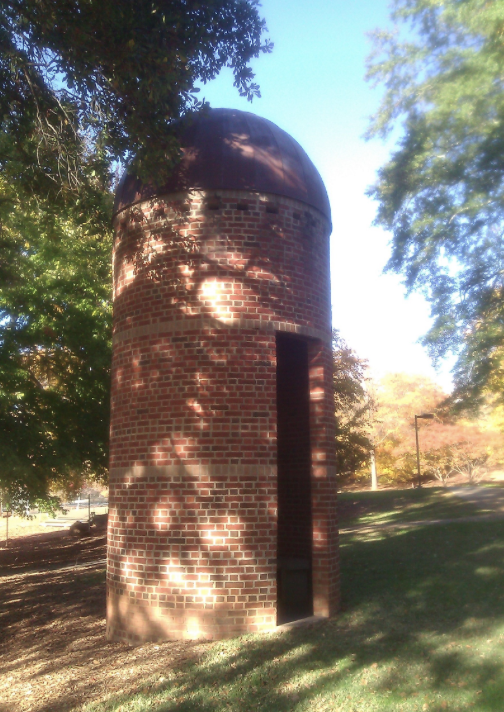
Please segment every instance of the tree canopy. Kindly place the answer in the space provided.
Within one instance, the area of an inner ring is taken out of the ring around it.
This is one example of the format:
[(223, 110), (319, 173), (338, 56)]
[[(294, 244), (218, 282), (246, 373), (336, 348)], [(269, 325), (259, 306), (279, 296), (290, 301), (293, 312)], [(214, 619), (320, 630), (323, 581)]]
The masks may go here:
[[(414, 415), (424, 413), (442, 413), (442, 405), (446, 398), (440, 387), (428, 378), (418, 375), (403, 373), (390, 373), (378, 381), (368, 383), (368, 395), (372, 409), (372, 417), (370, 423), (369, 436), (375, 451), (378, 478), (381, 483), (411, 483), (416, 471), (414, 425)], [(366, 468), (360, 474), (366, 478), (370, 477)]]
[(84, 477), (103, 478), (107, 472), (110, 362), (111, 356), (111, 287), (110, 268), (111, 234), (99, 230), (82, 215), (81, 223), (61, 210), (57, 216), (38, 199), (21, 196), (0, 177), (0, 222), (1, 226), (0, 241), (0, 458), (0, 491), (15, 510), (23, 511), (28, 504), (50, 502), (50, 488), (65, 489), (73, 484), (77, 487)]
[(336, 453), (337, 473), (341, 481), (354, 475), (357, 470), (368, 460), (371, 447), (369, 439), (369, 407), (366, 392), (366, 379), (367, 361), (359, 357), (354, 350), (350, 348), (336, 329), (333, 333), (333, 379), (336, 425)]
[(0, 489), (12, 508), (20, 512), (35, 502), (52, 506), (51, 489), (77, 487), (84, 477), (105, 477), (107, 468), (111, 329), (111, 178), (118, 165), (128, 162), (137, 175), (161, 182), (178, 158), (179, 150), (173, 131), (175, 121), (190, 120), (193, 111), (205, 108), (198, 98), (199, 84), (205, 84), (224, 67), (231, 67), (238, 92), (250, 99), (260, 94), (249, 62), (272, 47), (263, 37), (266, 27), (258, 12), (258, 0), (66, 0), (9, 0), (0, 6), (0, 354)]
[[(447, 396), (438, 385), (426, 377), (404, 373), (390, 373), (376, 382), (369, 379), (365, 385), (370, 414), (368, 426), (363, 432), (368, 438), (374, 451), (379, 485), (410, 485), (417, 480), (417, 468), (415, 426), (415, 414), (433, 413), (434, 419), (418, 419), (422, 479), (427, 480), (436, 478), (445, 483), (455, 475), (462, 475), (472, 482), (489, 469), (501, 467), (504, 457), (500, 427), (492, 409), (475, 421), (452, 413), (448, 407)], [(369, 464), (366, 460), (354, 474), (354, 481), (369, 483)]]
[(232, 67), (235, 85), (240, 93), (250, 99), (259, 93), (250, 64), (251, 59), (271, 49), (271, 43), (262, 39), (266, 23), (259, 17), (256, 0), (123, 0), (8, 0), (0, 8), (0, 137), (9, 136), (9, 141), (0, 141), (0, 170), (9, 162), (18, 164), (28, 175), (17, 175), (34, 189), (57, 193), (64, 189), (74, 190), (91, 175), (108, 168), (114, 160), (132, 161), (132, 168), (141, 174), (147, 163), (150, 176), (161, 180), (178, 156), (177, 144), (173, 137), (173, 122), (199, 106), (197, 84), (209, 81), (225, 66)]
[(431, 304), (434, 322), (424, 341), (435, 360), (453, 352), (459, 357), (455, 369), (455, 396), (465, 405), (478, 402), (489, 389), (501, 395), (504, 372), (504, 284), (503, 257), (504, 201), (504, 42), (504, 3), (491, 0), (394, 0), (392, 7), (393, 30), (374, 32), (374, 51), (369, 60), (368, 79), (385, 87), (381, 105), (370, 126), (369, 136), (385, 135), (394, 128), (401, 127), (401, 134), (390, 160), (380, 169), (377, 182), (370, 192), (379, 202), (377, 223), (392, 232), (392, 254), (387, 268), (403, 274), (408, 289), (422, 289)]

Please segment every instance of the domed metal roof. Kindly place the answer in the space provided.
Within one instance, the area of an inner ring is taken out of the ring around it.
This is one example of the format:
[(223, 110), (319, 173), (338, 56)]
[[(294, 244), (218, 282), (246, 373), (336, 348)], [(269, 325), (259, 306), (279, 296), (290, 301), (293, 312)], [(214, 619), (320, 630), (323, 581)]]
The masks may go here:
[(324, 184), (317, 170), (303, 149), (291, 136), (271, 122), (251, 113), (230, 109), (211, 109), (202, 113), (184, 127), (179, 138), (182, 146), (182, 160), (168, 181), (160, 188), (143, 184), (137, 179), (126, 173), (119, 184), (115, 200), (114, 213), (132, 204), (154, 197), (190, 189), (215, 190), (239, 190), (273, 194), (298, 200), (317, 209), (330, 220), (331, 216), (329, 200)]

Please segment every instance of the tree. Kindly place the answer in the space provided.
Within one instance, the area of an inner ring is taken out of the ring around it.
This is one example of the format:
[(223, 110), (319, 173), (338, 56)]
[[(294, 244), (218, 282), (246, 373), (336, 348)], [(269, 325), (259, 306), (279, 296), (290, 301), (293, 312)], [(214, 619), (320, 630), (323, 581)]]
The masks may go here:
[(477, 482), (490, 468), (501, 464), (503, 457), (502, 438), (500, 433), (494, 429), (484, 428), (473, 422), (462, 419), (447, 418), (443, 421), (437, 422), (424, 430), (422, 441), (422, 457), (424, 465), (423, 471), (428, 475), (433, 475), (445, 485), (451, 476), (458, 474), (467, 477), (469, 483)]
[(0, 490), (14, 511), (24, 513), (27, 507), (34, 504), (54, 506), (51, 490), (78, 486), (83, 478), (105, 478), (107, 470), (110, 362), (111, 358), (111, 284), (110, 269), (111, 231), (97, 230), (93, 221), (85, 212), (78, 223), (75, 212), (55, 215), (52, 206), (18, 192), (0, 176), (0, 372)]
[(178, 146), (173, 133), (174, 121), (201, 107), (195, 95), (199, 90), (198, 84), (212, 80), (224, 66), (232, 67), (235, 85), (240, 93), (250, 99), (259, 94), (250, 65), (251, 59), (271, 50), (271, 43), (261, 41), (266, 25), (257, 13), (258, 0), (170, 0), (102, 0), (98, 2), (75, 0), (8, 0), (0, 8), (0, 170), (8, 163), (19, 167), (17, 178), (33, 191), (56, 198), (66, 191), (74, 191), (96, 172), (106, 173), (113, 161), (132, 161), (132, 170), (160, 181), (178, 157)]
[(0, 312), (0, 489), (11, 506), (21, 512), (34, 501), (54, 506), (50, 488), (76, 486), (84, 477), (106, 477), (107, 457), (111, 323), (110, 222), (112, 207), (110, 191), (111, 174), (127, 161), (135, 173), (161, 183), (180, 155), (173, 128), (177, 121), (191, 121), (191, 112), (205, 108), (196, 93), (225, 66), (231, 67), (238, 92), (250, 99), (260, 94), (249, 61), (272, 48), (262, 37), (266, 28), (258, 13), (258, 0), (127, 0), (118, 3), (111, 0), (9, 0), (0, 7)]
[[(445, 484), (451, 476), (458, 473), (467, 476), (470, 482), (476, 481), (487, 468), (499, 465), (504, 458), (501, 433), (489, 417), (476, 423), (453, 415), (449, 409), (447, 396), (438, 385), (427, 378), (400, 373), (387, 375), (373, 387), (372, 397), (376, 405), (371, 426), (370, 437), (375, 447), (378, 472), (383, 482), (398, 484), (409, 484), (417, 479), (417, 465), (414, 414), (435, 413), (435, 420), (419, 420), (421, 472), (424, 479), (437, 478)], [(363, 477), (367, 476), (367, 469), (358, 473)]]
[(353, 475), (369, 457), (370, 443), (367, 433), (369, 420), (365, 386), (367, 361), (360, 358), (346, 343), (336, 329), (333, 333), (333, 376), (336, 423), (336, 450), (337, 472), (340, 479), (345, 479)]
[(375, 451), (378, 474), (385, 482), (403, 483), (411, 481), (416, 468), (414, 422), (414, 415), (427, 412), (443, 413), (446, 396), (438, 385), (426, 377), (403, 373), (386, 374), (379, 382), (370, 385), (370, 397), (374, 405), (369, 436)]
[(403, 274), (407, 290), (422, 289), (430, 303), (435, 322), (423, 341), (435, 360), (453, 351), (458, 357), (455, 373), (455, 401), (462, 405), (478, 404), (486, 391), (491, 390), (502, 399), (504, 366), (504, 297), (503, 244), (504, 214), (504, 46), (502, 39), (504, 24), (504, 3), (481, 0), (395, 0), (391, 16), (396, 28), (391, 32), (374, 33), (374, 52), (369, 60), (368, 79), (385, 87), (382, 103), (370, 126), (369, 136), (385, 135), (400, 123), (403, 132), (389, 161), (379, 171), (377, 184), (369, 191), (379, 204), (376, 222), (392, 232), (392, 254), (386, 268)]

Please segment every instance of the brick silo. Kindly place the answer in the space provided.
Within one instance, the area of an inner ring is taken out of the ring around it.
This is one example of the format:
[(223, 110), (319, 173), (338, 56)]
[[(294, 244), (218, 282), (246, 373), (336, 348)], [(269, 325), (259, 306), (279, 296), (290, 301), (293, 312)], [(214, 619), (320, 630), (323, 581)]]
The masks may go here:
[(330, 207), (322, 179), (302, 148), (287, 134), (269, 121), (246, 112), (218, 109), (204, 113), (181, 131), (182, 161), (167, 184), (157, 189), (125, 176), (116, 196), (114, 264), (114, 327), (108, 570), (108, 636), (133, 641), (176, 638), (216, 638), (274, 628), (276, 624), (313, 615), (330, 616), (337, 610), (339, 593), (332, 381), (329, 255)]

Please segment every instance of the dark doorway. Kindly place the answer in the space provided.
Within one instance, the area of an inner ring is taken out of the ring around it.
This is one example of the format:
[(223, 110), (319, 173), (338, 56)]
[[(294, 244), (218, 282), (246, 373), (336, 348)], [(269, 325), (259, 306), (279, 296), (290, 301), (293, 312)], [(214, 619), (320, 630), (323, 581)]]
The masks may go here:
[(277, 604), (277, 623), (281, 624), (313, 615), (312, 584), (311, 577), (312, 557), (311, 476), (311, 460), (309, 414), (308, 345), (304, 340), (279, 333), (276, 340), (277, 366), (277, 455), (278, 477), (278, 517), (277, 572), (278, 597)]

